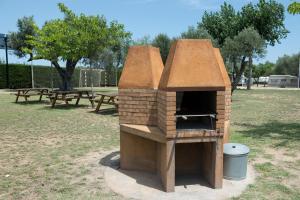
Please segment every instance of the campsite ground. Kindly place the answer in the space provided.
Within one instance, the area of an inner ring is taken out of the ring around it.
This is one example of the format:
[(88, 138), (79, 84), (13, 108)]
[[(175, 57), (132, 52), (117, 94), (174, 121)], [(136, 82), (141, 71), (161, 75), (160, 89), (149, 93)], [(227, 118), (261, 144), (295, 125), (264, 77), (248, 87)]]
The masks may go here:
[[(115, 194), (106, 187), (104, 183), (103, 174), (97, 172), (100, 166), (98, 157), (112, 150), (118, 149), (119, 141), (118, 117), (113, 109), (97, 114), (89, 107), (87, 100), (81, 107), (65, 106), (59, 106), (52, 110), (46, 102), (40, 103), (35, 102), (14, 104), (14, 96), (1, 91), (0, 96), (0, 199), (122, 199), (122, 197)], [(258, 175), (256, 182), (247, 189), (238, 199), (300, 199), (300, 90), (280, 90), (260, 89), (248, 91), (240, 89), (234, 93), (231, 127), (231, 141), (245, 144), (250, 147), (250, 162), (254, 165)], [(104, 92), (110, 92), (107, 88)]]

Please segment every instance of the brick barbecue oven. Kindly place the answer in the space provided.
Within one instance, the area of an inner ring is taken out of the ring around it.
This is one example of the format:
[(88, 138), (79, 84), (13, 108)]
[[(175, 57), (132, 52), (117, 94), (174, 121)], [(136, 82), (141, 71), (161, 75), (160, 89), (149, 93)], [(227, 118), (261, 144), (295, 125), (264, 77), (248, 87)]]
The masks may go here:
[(119, 84), (119, 107), (120, 129), (120, 152), (121, 156), (120, 165), (121, 169), (130, 170), (140, 170), (155, 173), (160, 177), (165, 191), (170, 192), (175, 191), (175, 184), (180, 177), (185, 176), (198, 177), (203, 179), (213, 188), (221, 188), (223, 176), (223, 143), (227, 143), (231, 105), (231, 85), (219, 49), (213, 47), (210, 40), (178, 40), (172, 44), (165, 68), (162, 62), (159, 49), (149, 46), (135, 46), (130, 48), (126, 60), (122, 75)]

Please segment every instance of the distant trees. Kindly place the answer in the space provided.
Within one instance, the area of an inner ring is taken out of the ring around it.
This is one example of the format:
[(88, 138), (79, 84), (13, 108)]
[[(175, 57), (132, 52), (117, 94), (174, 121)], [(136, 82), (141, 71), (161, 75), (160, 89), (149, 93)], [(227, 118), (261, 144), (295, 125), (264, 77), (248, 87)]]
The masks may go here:
[[(268, 76), (273, 74), (273, 72), (275, 64), (267, 61), (268, 62), (257, 64), (259, 65), (253, 65), (253, 76), (252, 76), (254, 80), (257, 84), (258, 86), (259, 82), (259, 78), (262, 77)], [(263, 83), (266, 84), (266, 82)]]
[[(192, 26), (189, 26), (187, 31), (181, 33), (180, 37), (176, 38), (170, 38), (167, 34), (163, 34), (161, 33), (155, 36), (155, 37), (151, 42), (152, 45), (159, 48), (162, 58), (164, 64), (165, 64), (168, 56), (171, 45), (173, 41), (179, 38), (186, 39), (210, 39), (215, 47), (219, 46), (218, 45), (217, 41), (203, 28), (196, 28)], [(143, 43), (147, 43), (144, 41), (148, 41), (148, 40), (144, 38), (143, 40), (137, 40), (139, 41), (143, 41)]]
[(207, 30), (202, 27), (196, 27), (196, 28), (193, 26), (189, 26), (187, 31), (181, 33), (181, 38), (184, 39), (210, 39), (212, 42), (214, 46), (214, 47), (218, 47), (218, 42), (211, 36)]
[(172, 39), (166, 34), (159, 33), (154, 39), (153, 38), (152, 45), (159, 48), (163, 63), (165, 64), (168, 56), (171, 45)]
[(155, 39), (151, 40), (150, 36), (145, 36), (132, 42), (132, 45), (151, 45), (160, 49), (160, 53), (162, 58), (163, 63), (165, 64), (171, 47), (172, 42), (176, 40), (181, 38), (184, 39), (210, 39), (215, 47), (219, 46), (218, 45), (218, 43), (204, 28), (192, 27), (194, 26), (189, 26), (187, 30), (187, 31), (181, 33), (180, 37), (178, 37), (170, 38), (167, 34), (161, 33), (157, 34), (154, 38)]
[[(214, 12), (205, 12), (202, 18), (202, 21), (198, 23), (198, 28), (204, 28), (217, 41), (223, 52), (224, 59), (230, 62), (234, 69), (232, 88), (234, 90), (246, 68), (249, 67), (249, 80), (250, 82), (252, 76), (251, 72), (253, 55), (254, 56), (262, 57), (266, 44), (273, 45), (280, 42), (281, 39), (286, 37), (288, 32), (284, 25), (284, 6), (281, 4), (273, 0), (268, 1), (264, 0), (260, 0), (256, 5), (249, 3), (242, 7), (241, 11), (235, 11), (232, 5), (225, 2), (221, 7), (220, 11)], [(241, 45), (247, 48), (244, 51), (241, 47)], [(250, 89), (250, 83), (249, 81), (247, 88)]]
[(141, 38), (134, 40), (131, 41), (131, 45), (151, 45), (152, 43), (151, 37), (148, 35), (146, 35)]
[(292, 55), (285, 55), (281, 57), (280, 56), (276, 62), (274, 69), (274, 73), (276, 74), (285, 75), (291, 75), (298, 76), (300, 53)]
[[(262, 76), (277, 75), (289, 75), (298, 76), (300, 53), (296, 54), (290, 55), (285, 55), (277, 59), (276, 63), (273, 63), (268, 61), (264, 63), (261, 63), (257, 65), (253, 66), (253, 77), (257, 83), (258, 78)], [(249, 71), (248, 72), (248, 68), (245, 72), (246, 75), (248, 75)]]

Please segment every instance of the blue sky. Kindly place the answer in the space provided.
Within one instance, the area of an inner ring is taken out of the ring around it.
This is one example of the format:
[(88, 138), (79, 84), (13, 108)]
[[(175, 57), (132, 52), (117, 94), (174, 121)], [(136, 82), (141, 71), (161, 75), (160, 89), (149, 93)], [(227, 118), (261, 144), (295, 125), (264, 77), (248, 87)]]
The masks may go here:
[[(25, 16), (29, 16), (33, 15), (37, 24), (41, 27), (45, 21), (57, 18), (61, 18), (62, 16), (57, 7), (57, 2), (63, 2), (76, 13), (84, 13), (88, 15), (104, 15), (109, 21), (116, 20), (124, 24), (127, 30), (133, 33), (133, 38), (137, 39), (147, 35), (153, 38), (157, 33), (165, 33), (171, 36), (177, 36), (182, 32), (186, 30), (188, 26), (197, 24), (205, 10), (212, 11), (217, 11), (223, 3), (223, 0), (157, 0), (59, 0), (0, 0), (0, 33), (6, 33), (17, 30), (16, 23), (17, 19)], [(274, 47), (268, 47), (268, 51), (266, 57), (255, 62), (263, 62), (267, 60), (275, 62), (278, 57), (283, 55), (296, 53), (300, 51), (300, 15), (291, 15), (287, 13), (285, 23), (287, 28), (290, 32), (287, 37)], [(228, 2), (238, 9), (251, 0), (232, 0)], [(12, 55), (9, 55), (10, 62), (24, 63), (25, 59), (18, 59)], [(278, 0), (286, 6), (292, 1), (289, 0)], [(4, 60), (4, 51), (0, 49), (0, 59)], [(35, 61), (35, 64), (46, 63)], [(258, 2), (256, 0), (251, 2)]]

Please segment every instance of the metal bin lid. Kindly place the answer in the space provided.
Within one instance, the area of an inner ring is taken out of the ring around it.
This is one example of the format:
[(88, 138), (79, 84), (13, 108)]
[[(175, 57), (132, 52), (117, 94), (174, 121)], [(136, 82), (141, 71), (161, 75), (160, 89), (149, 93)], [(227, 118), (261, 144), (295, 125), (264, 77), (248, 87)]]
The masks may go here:
[(250, 149), (245, 145), (237, 143), (228, 143), (224, 144), (224, 154), (231, 155), (241, 155), (248, 154), (250, 151)]

